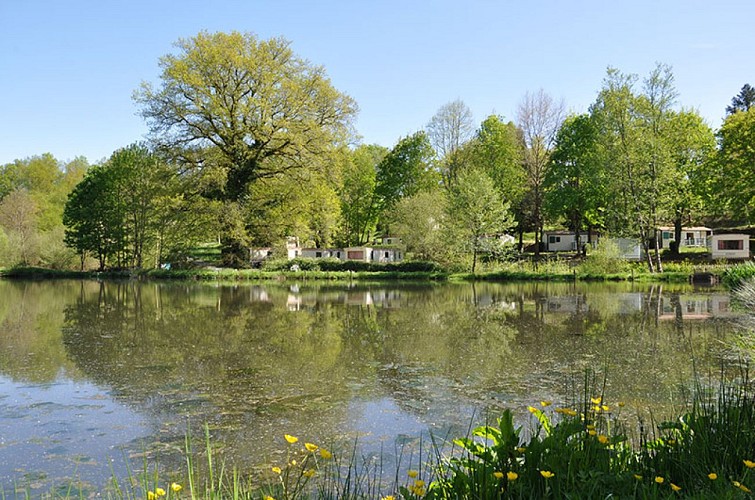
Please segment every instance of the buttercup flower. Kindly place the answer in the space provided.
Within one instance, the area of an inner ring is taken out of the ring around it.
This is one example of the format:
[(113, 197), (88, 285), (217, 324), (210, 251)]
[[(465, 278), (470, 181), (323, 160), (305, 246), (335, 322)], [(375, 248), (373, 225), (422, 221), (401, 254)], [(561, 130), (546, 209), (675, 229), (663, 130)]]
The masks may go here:
[(320, 448), (320, 454), (322, 458), (327, 460), (332, 458), (332, 453), (326, 449), (322, 448)]
[(494, 471), (493, 474), (497, 479), (502, 479), (504, 475), (503, 472), (498, 471)]
[(315, 474), (315, 470), (313, 469), (308, 469), (302, 473), (302, 475), (308, 478), (310, 478), (314, 476)]
[(748, 460), (743, 460), (744, 465), (749, 468), (755, 468), (755, 462)]
[(520, 453), (524, 453), (526, 450), (526, 448), (524, 447), (519, 447), (515, 450)]
[(600, 443), (606, 445), (604, 444), (608, 444), (609, 440), (610, 439), (606, 436), (601, 434), (597, 438)]
[(600, 405), (602, 402), (602, 397), (597, 397), (595, 398), (591, 398), (591, 402), (595, 405)]
[(718, 477), (716, 473), (712, 472), (713, 473), (709, 473), (707, 477), (711, 480), (716, 480)]
[(287, 442), (291, 444), (298, 442), (298, 438), (294, 436), (286, 434), (285, 433), (284, 437)]
[(157, 497), (165, 496), (166, 495), (166, 491), (162, 488), (158, 487), (157, 489), (156, 487), (155, 493)]
[(384, 497), (383, 496), (381, 500), (395, 500), (395, 497), (392, 495), (388, 495)]
[(749, 493), (751, 493), (751, 490), (749, 488), (737, 481), (733, 481), (733, 485), (738, 488), (744, 492)]
[(654, 480), (656, 483), (661, 484), (666, 480), (664, 478), (660, 476), (656, 476)]
[(180, 484), (173, 482), (170, 487), (173, 492), (176, 493), (180, 492), (182, 490), (182, 486)]
[(407, 472), (407, 475), (411, 478), (416, 478), (418, 475), (418, 471), (412, 469)]
[(148, 491), (147, 496), (148, 500), (156, 500), (157, 496), (156, 495), (153, 491)]
[(317, 451), (318, 447), (317, 445), (310, 443), (305, 443), (305, 447), (309, 452), (313, 452)]
[(266, 495), (263, 500), (275, 500), (275, 498), (269, 495)]
[(587, 431), (590, 436), (595, 436), (597, 435), (597, 431), (594, 429), (591, 429)]
[(670, 483), (670, 486), (673, 491), (677, 492), (681, 490), (682, 488), (679, 486), (673, 483)]
[(280, 467), (274, 466), (273, 468), (272, 466), (272, 471), (277, 474), (281, 474), (282, 473), (282, 469)]
[(541, 476), (547, 479), (552, 478), (555, 474), (550, 471), (540, 471)]
[(633, 477), (637, 480), (641, 480), (642, 478), (642, 476), (638, 474), (633, 474)]
[(513, 481), (517, 479), (518, 478), (518, 474), (516, 472), (510, 471), (506, 474), (508, 480), (511, 481)]
[(545, 400), (540, 402), (541, 406), (546, 407), (551, 405), (552, 403), (551, 401)]
[(415, 480), (414, 485), (416, 487), (424, 487), (425, 485), (425, 481), (421, 480)]

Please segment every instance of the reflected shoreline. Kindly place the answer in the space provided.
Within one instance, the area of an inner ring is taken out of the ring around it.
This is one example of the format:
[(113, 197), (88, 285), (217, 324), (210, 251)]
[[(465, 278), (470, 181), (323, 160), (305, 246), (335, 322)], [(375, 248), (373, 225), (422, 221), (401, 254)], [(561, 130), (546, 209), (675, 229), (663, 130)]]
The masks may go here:
[[(254, 466), (272, 461), (284, 451), (279, 442), (284, 431), (324, 442), (358, 436), (367, 450), (406, 436), (465, 429), (473, 416), (494, 416), (505, 407), (520, 411), (535, 400), (564, 401), (570, 397), (569, 381), (578, 380), (586, 368), (608, 371), (608, 395), (640, 409), (671, 409), (676, 389), (691, 380), (693, 356), (699, 369), (715, 373), (732, 358), (729, 340), (737, 314), (732, 310), (730, 295), (722, 290), (671, 285), (556, 283), (497, 283), (354, 285), (297, 283), (253, 285), (74, 281), (38, 282), (0, 281), (0, 294), (8, 298), (0, 307), (0, 377), (10, 393), (27, 389), (31, 403), (7, 397), (0, 399), (0, 424), (9, 436), (0, 448), (0, 481), (7, 486), (20, 476), (39, 474), (36, 463), (15, 468), (13, 456), (33, 444), (39, 448), (31, 455), (61, 456), (58, 464), (78, 458), (95, 484), (111, 477), (106, 465), (116, 455), (147, 453), (168, 463), (179, 456), (185, 432), (201, 435), (204, 423), (210, 425), (228, 463)], [(38, 411), (53, 400), (44, 386), (58, 387), (62, 404), (53, 412)], [(97, 405), (80, 406), (80, 388)], [(26, 431), (14, 431), (14, 418), (30, 423)], [(60, 422), (93, 421), (82, 429)], [(41, 484), (60, 474), (50, 469)], [(77, 451), (75, 442), (87, 442), (86, 451)]]

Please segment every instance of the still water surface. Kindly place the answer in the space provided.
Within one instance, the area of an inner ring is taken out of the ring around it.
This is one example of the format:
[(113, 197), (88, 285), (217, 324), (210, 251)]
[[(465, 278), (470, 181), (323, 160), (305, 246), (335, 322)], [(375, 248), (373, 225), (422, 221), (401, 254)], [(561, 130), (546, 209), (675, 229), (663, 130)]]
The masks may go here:
[(358, 437), (364, 454), (391, 452), (397, 444), (416, 440), (423, 434), (463, 436), (469, 424), (510, 407), (525, 419), (525, 406), (539, 400), (565, 401), (586, 368), (607, 371), (607, 400), (622, 401), (637, 411), (672, 412), (679, 403), (679, 388), (692, 380), (694, 358), (698, 373), (719, 372), (722, 366), (735, 366), (737, 357), (732, 347), (734, 314), (726, 291), (665, 285), (520, 283), (516, 284), (401, 284), (379, 285), (284, 284), (238, 285), (76, 281), (32, 282), (0, 280), (0, 490), (22, 484), (38, 492), (74, 477), (101, 486), (113, 475), (126, 475), (126, 460), (138, 471), (143, 455), (179, 469), (185, 433), (200, 435), (206, 423), (224, 460), (242, 467), (269, 466), (285, 453), (284, 432), (323, 444)]

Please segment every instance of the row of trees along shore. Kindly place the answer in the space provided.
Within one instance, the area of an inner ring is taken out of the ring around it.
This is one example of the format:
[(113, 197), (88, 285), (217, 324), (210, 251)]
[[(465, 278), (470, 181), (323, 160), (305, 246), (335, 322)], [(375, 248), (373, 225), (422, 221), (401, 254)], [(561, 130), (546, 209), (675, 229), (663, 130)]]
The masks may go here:
[[(567, 227), (586, 243), (596, 231), (643, 240), (653, 228), (673, 222), (678, 242), (683, 225), (704, 222), (749, 226), (755, 217), (754, 89), (746, 84), (727, 107), (725, 120), (715, 133), (694, 109), (679, 106), (671, 67), (659, 63), (644, 79), (610, 67), (587, 113), (567, 115), (565, 105), (542, 90), (524, 95), (512, 121), (493, 114), (476, 126), (471, 110), (459, 99), (441, 106), (424, 129), (402, 137), (393, 148), (360, 144), (353, 125), (358, 109), (355, 100), (334, 88), (324, 69), (297, 56), (284, 38), (261, 40), (251, 33), (204, 33), (176, 42), (176, 53), (160, 58), (161, 75), (158, 84), (143, 83), (133, 98), (150, 131), (147, 141), (126, 146), (91, 167), (83, 157), (63, 164), (47, 154), (0, 166), (0, 265), (85, 266), (90, 259), (101, 269), (154, 267), (166, 262), (180, 262), (201, 243), (220, 242), (225, 266), (248, 265), (249, 246), (268, 246), (282, 250), (287, 237), (296, 236), (303, 245), (318, 247), (362, 245), (385, 233), (401, 237), (414, 258), (475, 265), (480, 254), (499, 258), (511, 254), (488, 237), (506, 232), (518, 235), (517, 251), (523, 251), (523, 234), (533, 232), (539, 242), (545, 225)], [(647, 248), (649, 271), (663, 271), (659, 248)]]

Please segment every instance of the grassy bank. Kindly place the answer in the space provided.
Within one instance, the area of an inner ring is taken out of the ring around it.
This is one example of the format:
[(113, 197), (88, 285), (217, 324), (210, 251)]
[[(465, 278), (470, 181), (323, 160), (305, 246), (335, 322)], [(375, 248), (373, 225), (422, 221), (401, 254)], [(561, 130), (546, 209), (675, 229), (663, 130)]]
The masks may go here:
[(465, 281), (549, 281), (560, 282), (583, 281), (619, 281), (688, 283), (695, 272), (709, 272), (727, 282), (735, 283), (755, 273), (754, 265), (734, 266), (699, 266), (671, 264), (663, 273), (650, 273), (642, 266), (626, 266), (622, 269), (597, 270), (586, 266), (573, 266), (564, 261), (540, 263), (537, 267), (531, 263), (513, 263), (473, 273), (447, 270), (433, 264), (424, 263), (400, 266), (396, 265), (343, 266), (329, 265), (322, 266), (315, 262), (291, 270), (291, 266), (286, 267), (255, 269), (206, 268), (200, 269), (161, 269), (101, 272), (58, 270), (34, 267), (19, 267), (0, 271), (0, 277), (22, 279), (144, 279), (167, 280), (223, 281), (317, 280), (336, 281), (444, 281), (448, 280)]

